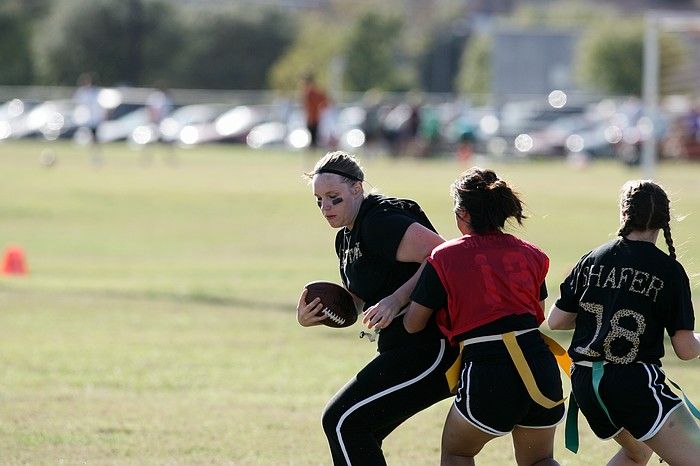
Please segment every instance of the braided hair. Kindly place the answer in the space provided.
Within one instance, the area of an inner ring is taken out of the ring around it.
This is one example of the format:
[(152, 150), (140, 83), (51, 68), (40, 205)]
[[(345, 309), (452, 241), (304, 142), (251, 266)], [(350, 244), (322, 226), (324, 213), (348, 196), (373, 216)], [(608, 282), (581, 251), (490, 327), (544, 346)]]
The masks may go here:
[(624, 184), (621, 191), (620, 204), (620, 211), (622, 223), (617, 236), (625, 237), (633, 231), (642, 231), (659, 229), (663, 230), (665, 240), (671, 257), (675, 259), (676, 255), (670, 228), (670, 202), (668, 196), (661, 186), (649, 180), (633, 180)]
[(451, 186), (450, 191), (454, 200), (455, 210), (463, 210), (469, 212), (471, 229), (477, 234), (481, 234), (502, 230), (507, 219), (514, 218), (520, 225), (526, 217), (523, 213), (523, 203), (507, 183), (499, 178), (493, 170), (474, 167), (462, 173), (459, 177)]

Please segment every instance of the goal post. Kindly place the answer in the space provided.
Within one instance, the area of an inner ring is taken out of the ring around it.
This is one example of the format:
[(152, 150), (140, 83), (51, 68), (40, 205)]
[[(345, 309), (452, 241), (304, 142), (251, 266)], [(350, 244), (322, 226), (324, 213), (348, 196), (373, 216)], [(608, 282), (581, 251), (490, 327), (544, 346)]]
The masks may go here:
[[(653, 11), (646, 14), (645, 23), (645, 27), (643, 61), (643, 101), (645, 114), (650, 118), (658, 113), (659, 67), (658, 17)], [(642, 169), (644, 178), (651, 179), (654, 177), (655, 167), (658, 156), (657, 152), (655, 131), (651, 131), (650, 135), (643, 141), (642, 162)]]
[[(700, 32), (700, 14), (689, 12), (673, 12), (651, 11), (646, 13), (645, 20), (644, 46), (643, 57), (643, 81), (642, 86), (644, 113), (648, 119), (649, 125), (648, 135), (643, 141), (641, 167), (645, 178), (652, 179), (655, 174), (658, 157), (658, 133), (653, 126), (659, 113), (659, 101), (661, 92), (660, 83), (661, 54), (660, 35), (667, 32), (680, 33)], [(692, 72), (690, 79), (700, 81), (700, 76)], [(692, 99), (698, 99), (699, 95), (688, 97)], [(694, 91), (698, 93), (697, 87)]]

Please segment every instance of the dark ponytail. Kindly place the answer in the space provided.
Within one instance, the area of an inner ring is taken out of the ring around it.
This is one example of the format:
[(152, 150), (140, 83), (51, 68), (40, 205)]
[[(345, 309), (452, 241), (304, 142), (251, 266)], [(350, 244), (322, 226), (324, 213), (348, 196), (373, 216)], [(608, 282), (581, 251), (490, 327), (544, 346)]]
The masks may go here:
[(676, 255), (670, 228), (670, 202), (666, 193), (660, 185), (648, 180), (634, 180), (626, 183), (622, 186), (620, 201), (620, 209), (622, 224), (618, 232), (618, 236), (625, 237), (633, 231), (663, 230), (665, 240), (671, 257), (675, 259)]
[(506, 220), (513, 217), (520, 225), (526, 217), (523, 213), (523, 205), (518, 196), (505, 181), (499, 179), (495, 172), (491, 170), (474, 167), (464, 172), (460, 176), (451, 186), (451, 194), (454, 200), (455, 210), (463, 210), (468, 212), (470, 216), (470, 225), (474, 233), (481, 234), (503, 230)]

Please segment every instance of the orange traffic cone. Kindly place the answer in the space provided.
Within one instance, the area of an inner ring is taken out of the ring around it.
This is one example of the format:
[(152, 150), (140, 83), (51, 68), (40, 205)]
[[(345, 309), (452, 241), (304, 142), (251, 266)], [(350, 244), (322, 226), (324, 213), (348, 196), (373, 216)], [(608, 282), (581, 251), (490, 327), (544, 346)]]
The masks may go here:
[(3, 273), (7, 275), (23, 275), (27, 273), (27, 269), (25, 257), (23, 250), (19, 247), (8, 247), (5, 251), (3, 265)]

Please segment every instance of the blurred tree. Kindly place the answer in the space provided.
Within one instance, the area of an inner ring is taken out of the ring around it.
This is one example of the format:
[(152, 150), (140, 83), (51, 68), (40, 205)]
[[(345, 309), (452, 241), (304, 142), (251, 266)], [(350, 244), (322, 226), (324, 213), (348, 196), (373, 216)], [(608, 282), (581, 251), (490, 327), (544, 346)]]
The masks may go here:
[[(521, 4), (510, 17), (498, 20), (510, 28), (533, 28), (576, 29), (590, 23), (615, 14), (615, 10), (604, 5), (598, 4), (593, 5), (583, 0), (565, 0), (536, 4)], [(467, 94), (474, 103), (485, 104), (491, 91), (491, 65), (492, 39), (487, 33), (481, 33), (470, 37), (463, 52), (459, 73), (455, 81), (455, 87), (461, 92)]]
[(31, 50), (31, 25), (18, 9), (5, 6), (0, 8), (0, 64), (0, 84), (11, 85), (30, 84), (33, 77), (33, 70)]
[(263, 89), (267, 87), (269, 71), (274, 63), (282, 56), (293, 41), (295, 30), (293, 21), (287, 16), (275, 11), (251, 12), (244, 14), (235, 10), (223, 9), (204, 11), (192, 19), (187, 35), (185, 47), (179, 51), (177, 77), (181, 86), (226, 89)]
[[(393, 49), (386, 55), (390, 58), (385, 64), (395, 68), (393, 82), (379, 84), (382, 88), (399, 90), (418, 87), (433, 92), (452, 92), (455, 75), (458, 71), (460, 57), (469, 32), (467, 19), (471, 8), (468, 1), (460, 0), (330, 0), (330, 14), (336, 31), (349, 31), (348, 35), (356, 37), (361, 34), (360, 27), (368, 27), (366, 18), (379, 18), (385, 21), (389, 20), (398, 23), (398, 32), (393, 41)], [(346, 55), (347, 74), (351, 73), (351, 54), (356, 52), (349, 45)], [(349, 86), (356, 88), (351, 81), (356, 78), (346, 76), (346, 81)], [(371, 45), (386, 47), (385, 41)]]
[(143, 17), (139, 22), (134, 16), (132, 9), (132, 28), (140, 28), (140, 41), (131, 41), (129, 53), (135, 56), (141, 56), (141, 71), (138, 79), (132, 82), (140, 85), (153, 86), (159, 83), (173, 86), (177, 83), (171, 81), (175, 71), (176, 58), (188, 39), (187, 35), (183, 32), (184, 28), (179, 10), (161, 1), (148, 2), (142, 7)]
[(38, 66), (42, 80), (50, 84), (72, 85), (81, 72), (88, 70), (98, 73), (102, 84), (114, 84), (123, 83), (138, 85), (170, 74), (169, 65), (175, 55), (179, 53), (184, 40), (179, 22), (172, 7), (158, 0), (130, 0), (117, 2), (109, 0), (63, 0), (54, 4), (35, 41)]
[(512, 25), (522, 27), (529, 27), (546, 26), (551, 28), (568, 29), (577, 29), (589, 26), (599, 21), (603, 21), (611, 17), (620, 16), (614, 6), (598, 2), (594, 3), (583, 0), (559, 0), (561, 1), (548, 2), (537, 4), (523, 5), (516, 9), (508, 22)]
[[(594, 4), (580, 0), (566, 0), (538, 5), (526, 5), (515, 11), (510, 22), (515, 25), (525, 27), (547, 27), (573, 29), (579, 32), (581, 36), (575, 60), (579, 84), (587, 88), (602, 92), (625, 95), (640, 95), (642, 86), (644, 26), (640, 19), (628, 19), (612, 4), (606, 5), (600, 2)], [(662, 35), (660, 40), (661, 70), (661, 84), (678, 70), (684, 55), (683, 44), (669, 35)]]
[(458, 33), (451, 28), (447, 28), (443, 26), (430, 35), (432, 40), (420, 57), (419, 61), (421, 88), (428, 92), (454, 92), (455, 76), (459, 73), (461, 57), (464, 53), (465, 46), (468, 40), (466, 34)]
[(401, 45), (402, 41), (401, 35), (402, 23), (398, 18), (385, 16), (372, 12), (367, 12), (359, 17), (351, 31), (345, 49), (347, 64), (345, 80), (349, 89), (357, 91), (366, 91), (373, 88), (377, 88), (391, 91), (406, 90), (413, 87), (415, 79), (412, 75), (413, 69), (410, 64), (402, 61)]
[[(578, 67), (582, 83), (600, 91), (615, 94), (640, 96), (642, 91), (644, 26), (640, 20), (625, 20), (620, 18), (613, 21), (607, 21), (589, 29), (580, 44)], [(660, 54), (660, 81), (662, 90), (669, 87), (663, 85), (679, 70), (685, 55), (683, 44), (671, 35), (661, 33), (659, 46)]]
[(492, 42), (491, 37), (485, 34), (472, 36), (464, 50), (461, 62), (460, 71), (456, 79), (456, 88), (461, 92), (468, 95), (469, 99), (476, 104), (485, 104), (490, 93), (491, 73), (491, 56)]
[(334, 58), (344, 56), (344, 44), (346, 39), (343, 28), (339, 28), (337, 24), (328, 21), (327, 17), (312, 15), (305, 15), (301, 20), (298, 34), (293, 43), (281, 57), (274, 64), (269, 75), (269, 83), (272, 88), (284, 91), (293, 91), (299, 88), (300, 78), (306, 73), (313, 73), (318, 84), (323, 88), (327, 88), (329, 83), (329, 68)]
[(470, 14), (470, 6), (468, 2), (457, 0), (427, 0), (411, 4), (412, 8), (405, 8), (412, 14), (406, 21), (403, 36), (416, 45), (409, 44), (409, 52), (413, 52), (417, 58), (417, 65), (421, 88), (428, 92), (454, 92), (455, 76), (459, 73), (461, 58), (466, 44), (471, 33)]
[[(415, 86), (419, 61), (432, 37), (431, 31), (441, 30), (454, 21), (458, 5), (463, 3), (459, 0), (426, 0), (408, 3), (402, 0), (331, 0), (329, 8), (322, 14), (311, 15), (306, 14), (300, 18), (299, 34), (290, 50), (275, 66), (269, 79), (274, 88), (288, 90), (297, 88), (299, 76), (306, 71), (313, 71), (323, 87), (336, 89), (329, 76), (344, 67), (344, 85), (351, 90), (363, 90), (374, 87), (389, 90), (404, 90)], [(432, 53), (441, 54), (438, 44), (423, 57), (423, 63), (432, 63)]]
[(51, 0), (3, 0), (0, 3), (0, 9), (8, 11), (13, 11), (25, 17), (26, 20), (31, 21), (43, 17), (49, 10)]
[(464, 0), (328, 0), (332, 7), (332, 17), (335, 24), (341, 28), (351, 28), (358, 18), (370, 11), (380, 16), (399, 18), (401, 22), (401, 52), (411, 57), (419, 57), (433, 41), (433, 35), (438, 31), (443, 31), (456, 21), (462, 19), (469, 7)]

